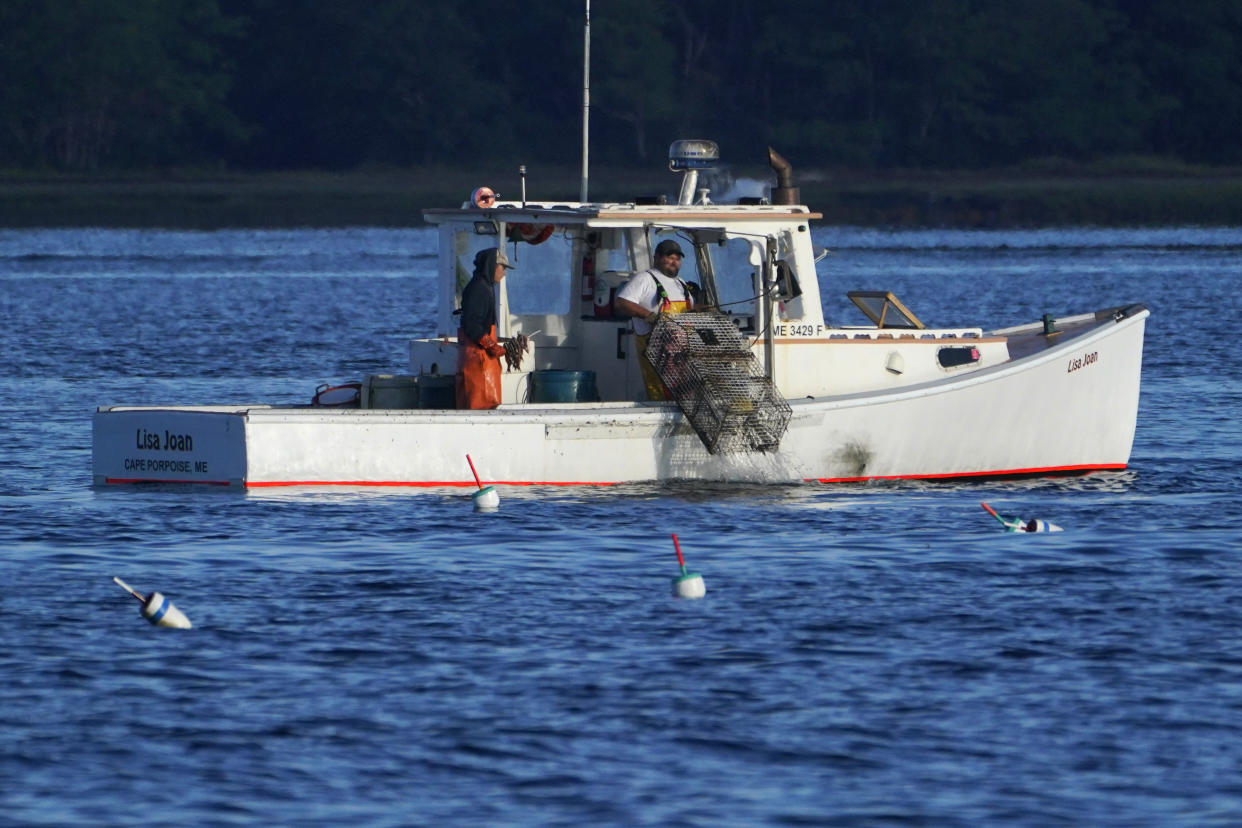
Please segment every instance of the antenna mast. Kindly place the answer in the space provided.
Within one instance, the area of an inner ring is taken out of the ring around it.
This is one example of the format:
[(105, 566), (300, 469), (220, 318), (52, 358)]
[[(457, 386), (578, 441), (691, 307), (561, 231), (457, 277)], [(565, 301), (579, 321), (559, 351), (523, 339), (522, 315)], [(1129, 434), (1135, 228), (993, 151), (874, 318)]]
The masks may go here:
[(590, 58), (590, 0), (585, 0), (584, 53), (583, 78), (583, 114), (582, 137), (582, 168), (580, 194), (580, 202), (586, 203), (588, 196), (588, 151), (590, 92), (589, 76)]

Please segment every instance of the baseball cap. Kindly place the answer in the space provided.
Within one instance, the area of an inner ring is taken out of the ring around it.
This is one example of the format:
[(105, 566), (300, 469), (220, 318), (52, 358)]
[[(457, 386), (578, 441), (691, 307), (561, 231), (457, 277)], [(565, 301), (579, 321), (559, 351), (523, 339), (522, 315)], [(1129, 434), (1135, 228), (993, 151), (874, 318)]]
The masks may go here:
[(676, 254), (684, 258), (684, 254), (681, 248), (677, 242), (671, 239), (667, 239), (660, 242), (655, 249), (655, 255), (659, 256), (671, 254)]
[(509, 260), (505, 251), (500, 248), (486, 248), (477, 252), (474, 261), (476, 269), (481, 268), (488, 271), (493, 270), (496, 265), (500, 265), (507, 269), (514, 269)]

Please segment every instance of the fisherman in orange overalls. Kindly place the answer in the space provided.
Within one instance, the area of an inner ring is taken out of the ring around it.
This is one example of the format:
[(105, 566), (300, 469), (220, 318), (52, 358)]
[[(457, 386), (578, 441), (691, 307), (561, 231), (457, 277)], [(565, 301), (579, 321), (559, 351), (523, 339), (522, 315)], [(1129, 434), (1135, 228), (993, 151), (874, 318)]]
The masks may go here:
[(623, 316), (631, 316), (635, 334), (639, 365), (650, 400), (667, 400), (667, 390), (645, 354), (653, 326), (662, 313), (677, 314), (693, 310), (693, 299), (686, 283), (678, 278), (683, 252), (676, 240), (666, 239), (657, 245), (654, 255), (654, 267), (636, 275), (623, 286), (614, 299), (613, 310)]
[(501, 402), (501, 379), (500, 358), (506, 354), (496, 335), (496, 306), (495, 287), (512, 267), (503, 249), (491, 248), (479, 251), (475, 256), (473, 276), (462, 291), (461, 321), (457, 336), (458, 342), (457, 373), (455, 379), (455, 398), (457, 409), (489, 409), (497, 407)]

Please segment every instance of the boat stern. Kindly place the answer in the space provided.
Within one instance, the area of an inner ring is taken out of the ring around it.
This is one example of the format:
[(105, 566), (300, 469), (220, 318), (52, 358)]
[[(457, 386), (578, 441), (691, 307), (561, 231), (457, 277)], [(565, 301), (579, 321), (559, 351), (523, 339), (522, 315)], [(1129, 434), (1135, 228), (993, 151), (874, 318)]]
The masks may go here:
[(95, 486), (131, 483), (191, 483), (227, 486), (244, 486), (246, 462), (245, 433), (245, 410), (226, 407), (204, 410), (201, 406), (194, 409), (114, 406), (97, 408), (92, 421), (92, 475)]

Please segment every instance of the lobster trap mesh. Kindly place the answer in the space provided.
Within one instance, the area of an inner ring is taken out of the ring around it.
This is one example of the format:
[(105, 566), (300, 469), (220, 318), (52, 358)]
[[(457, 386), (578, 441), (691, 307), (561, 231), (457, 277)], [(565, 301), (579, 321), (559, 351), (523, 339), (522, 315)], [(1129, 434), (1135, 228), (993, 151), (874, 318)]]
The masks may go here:
[(758, 361), (732, 321), (718, 313), (690, 312), (682, 314), (661, 314), (650, 335), (645, 354), (710, 454), (776, 450), (793, 414), (789, 404), (763, 373)]

